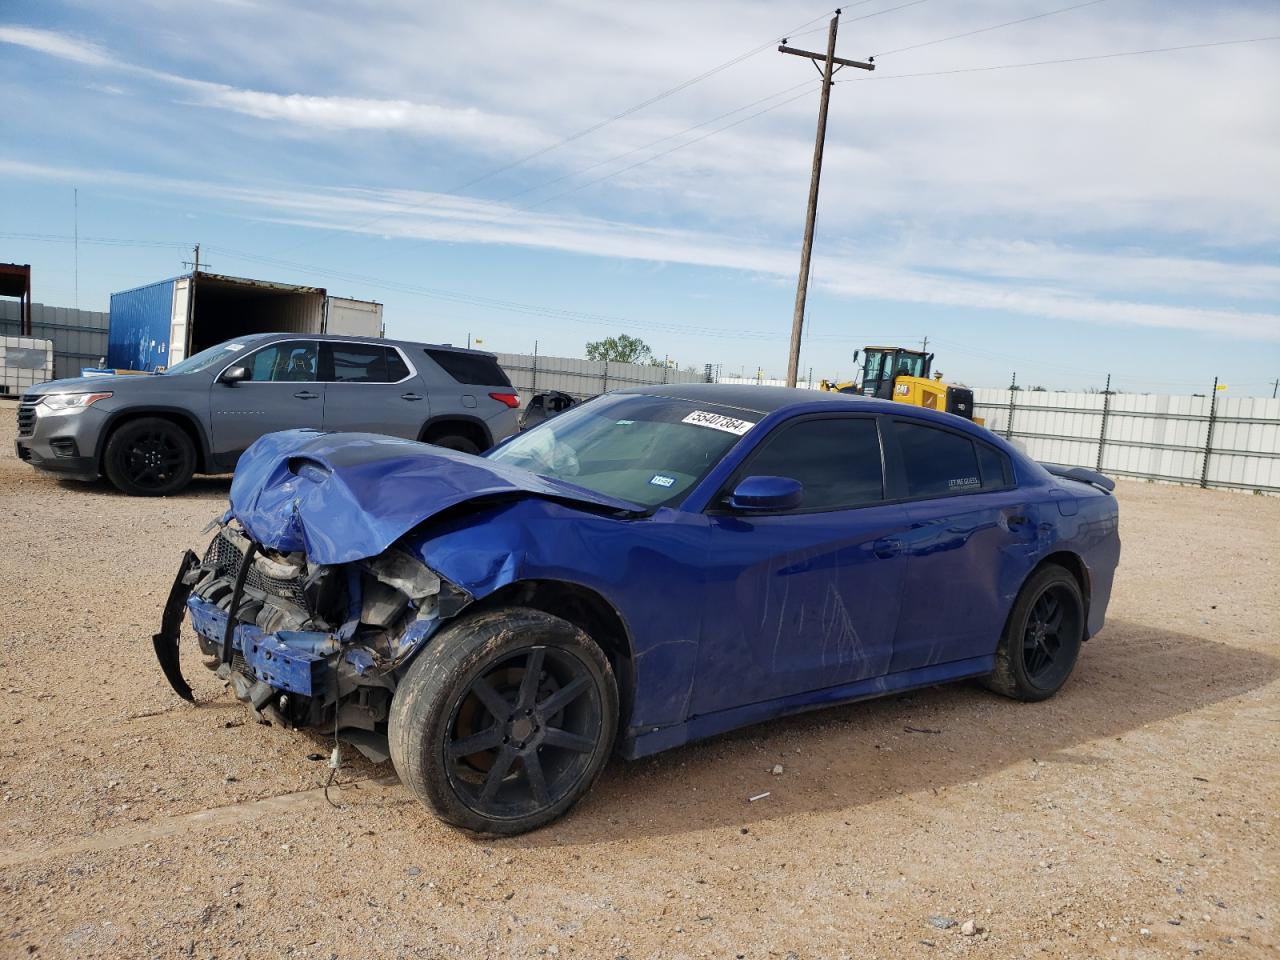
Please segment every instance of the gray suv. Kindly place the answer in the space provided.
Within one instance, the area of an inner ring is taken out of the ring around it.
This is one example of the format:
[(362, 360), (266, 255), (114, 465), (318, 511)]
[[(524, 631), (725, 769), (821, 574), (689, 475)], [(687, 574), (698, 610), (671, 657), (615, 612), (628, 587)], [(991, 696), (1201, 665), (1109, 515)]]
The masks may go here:
[(293, 428), (373, 432), (412, 439), (470, 453), (479, 453), (518, 430), (519, 396), (492, 354), (410, 342), (317, 335), (265, 334), (241, 338), (204, 350), (158, 374), (68, 379), (42, 384), (20, 398), (16, 454), (34, 467), (89, 481), (104, 473), (118, 489), (132, 495), (170, 495), (182, 489), (194, 474), (232, 471), (244, 450), (262, 434)]

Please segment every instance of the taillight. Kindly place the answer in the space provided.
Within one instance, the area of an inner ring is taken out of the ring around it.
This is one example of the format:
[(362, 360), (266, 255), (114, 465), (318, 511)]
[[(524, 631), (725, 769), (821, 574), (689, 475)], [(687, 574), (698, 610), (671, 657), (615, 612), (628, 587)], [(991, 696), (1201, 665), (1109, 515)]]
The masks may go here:
[(518, 408), (520, 404), (519, 394), (492, 392), (488, 395), (493, 399), (503, 403), (510, 408)]

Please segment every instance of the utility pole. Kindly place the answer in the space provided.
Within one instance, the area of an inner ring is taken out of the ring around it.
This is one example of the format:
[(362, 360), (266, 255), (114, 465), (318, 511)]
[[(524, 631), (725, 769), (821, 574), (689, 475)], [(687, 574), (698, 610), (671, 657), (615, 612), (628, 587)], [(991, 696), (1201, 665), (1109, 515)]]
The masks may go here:
[(821, 60), (822, 86), (805, 227), (790, 343), (786, 386), (796, 387), (812, 250), (830, 94), (834, 74), (844, 65), (866, 70), (874, 70), (874, 63), (849, 60), (835, 57), (835, 49), (840, 12), (838, 8), (830, 22), (826, 55), (788, 47), (785, 39), (778, 49), (782, 53), (808, 58), (816, 63)]
[(73, 195), (74, 219), (74, 304), (76, 309), (79, 310), (78, 289), (78, 188), (73, 188)]
[(925, 336), (922, 340), (922, 353), (927, 353), (927, 346), (929, 337)]

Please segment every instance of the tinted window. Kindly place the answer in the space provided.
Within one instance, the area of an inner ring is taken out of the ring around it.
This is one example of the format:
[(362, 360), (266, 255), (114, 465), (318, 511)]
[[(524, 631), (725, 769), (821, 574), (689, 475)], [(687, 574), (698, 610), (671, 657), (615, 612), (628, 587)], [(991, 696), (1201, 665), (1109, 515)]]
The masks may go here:
[(895, 421), (895, 432), (902, 455), (909, 496), (942, 496), (955, 493), (974, 492), (983, 488), (974, 441), (958, 434), (911, 422)]
[(326, 379), (332, 382), (353, 382), (370, 383), (387, 382), (386, 352), (384, 346), (344, 343), (324, 343), (323, 348), (326, 355)]
[(397, 383), (410, 375), (410, 370), (398, 351), (390, 347), (386, 347), (387, 377), (388, 382)]
[(316, 374), (317, 358), (316, 343), (311, 341), (287, 341), (273, 344), (253, 353), (246, 363), (253, 382), (315, 382), (318, 378)]
[(459, 351), (427, 348), (425, 353), (458, 383), (488, 386), (511, 386), (510, 381), (494, 357), (481, 354), (464, 353)]
[(783, 426), (770, 436), (741, 472), (740, 477), (759, 475), (789, 477), (803, 484), (802, 510), (845, 508), (877, 502), (883, 499), (883, 486), (880, 445), (875, 421), (867, 418), (832, 418), (811, 420)]
[(982, 486), (984, 490), (1002, 489), (1012, 485), (1012, 474), (1008, 459), (1003, 453), (984, 443), (977, 443), (976, 446), (981, 474)]

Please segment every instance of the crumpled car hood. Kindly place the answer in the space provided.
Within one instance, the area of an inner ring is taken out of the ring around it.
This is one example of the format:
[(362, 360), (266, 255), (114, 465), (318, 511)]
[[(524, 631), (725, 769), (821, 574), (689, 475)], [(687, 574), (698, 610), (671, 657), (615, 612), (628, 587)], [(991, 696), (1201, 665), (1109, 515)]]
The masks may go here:
[(267, 434), (251, 445), (239, 461), (230, 490), (230, 512), (258, 544), (283, 552), (305, 550), (310, 560), (322, 564), (346, 563), (379, 554), (420, 523), (456, 505), (475, 499), (529, 495), (635, 514), (645, 511), (638, 505), (477, 457), (412, 441), (365, 433), (328, 433), (299, 429)]

